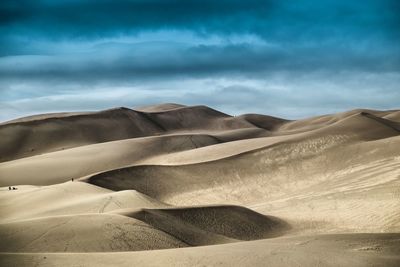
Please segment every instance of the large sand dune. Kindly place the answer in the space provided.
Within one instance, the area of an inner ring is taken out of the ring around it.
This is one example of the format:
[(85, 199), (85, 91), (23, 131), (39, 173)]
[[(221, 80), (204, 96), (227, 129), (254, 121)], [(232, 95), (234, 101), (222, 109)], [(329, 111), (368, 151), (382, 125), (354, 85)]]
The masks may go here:
[[(120, 108), (97, 112), (57, 113), (26, 117), (0, 124), (0, 241), (0, 266), (233, 266), (400, 266), (400, 111), (356, 110), (293, 121), (257, 114), (231, 116), (204, 106), (186, 106), (174, 104), (163, 104), (132, 109)], [(9, 186), (18, 188), (9, 191)]]

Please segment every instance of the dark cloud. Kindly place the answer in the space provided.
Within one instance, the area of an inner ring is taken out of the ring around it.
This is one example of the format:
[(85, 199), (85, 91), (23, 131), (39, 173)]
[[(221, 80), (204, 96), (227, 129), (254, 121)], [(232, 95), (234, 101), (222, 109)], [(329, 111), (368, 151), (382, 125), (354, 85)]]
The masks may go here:
[[(225, 32), (245, 31), (254, 30), (255, 24), (268, 14), (272, 5), (270, 1), (259, 1), (221, 0), (217, 1), (209, 0), (196, 1), (162, 0), (136, 0), (126, 1), (110, 0), (88, 1), (84, 0), (78, 1), (47, 1), (43, 0), (33, 1), (28, 0), (18, 1), (6, 0), (1, 4), (0, 15), (3, 28), (9, 27), (10, 31), (15, 29), (19, 31), (39, 35), (44, 35), (51, 38), (74, 37), (95, 37), (119, 34), (130, 32), (157, 29), (169, 29), (173, 28), (194, 30), (207, 32), (212, 29)], [(238, 23), (238, 19), (245, 19), (249, 22)]]
[[(247, 110), (240, 104), (228, 104), (241, 99), (243, 104), (254, 107), (255, 111), (293, 117), (296, 111), (304, 115), (326, 109), (366, 106), (382, 108), (393, 106), (393, 99), (398, 98), (400, 63), (400, 2), (396, 0), (356, 0), (352, 1), (272, 0), (186, 0), (129, 0), (125, 1), (53, 0), (2, 0), (0, 4), (0, 102), (4, 113), (17, 114), (19, 105), (36, 112), (45, 106), (49, 111), (62, 107), (66, 110), (126, 105), (145, 104), (149, 101), (207, 104), (227, 110)], [(191, 84), (206, 80), (234, 80), (234, 84), (224, 85), (202, 82), (200, 87)], [(383, 96), (360, 99), (359, 95), (369, 92)], [(126, 92), (113, 95), (113, 87), (123, 87)], [(272, 99), (282, 107), (263, 104), (266, 99)], [(275, 91), (271, 89), (276, 84), (287, 89)], [(95, 98), (99, 94), (108, 95), (107, 99)], [(267, 108), (281, 110), (277, 113), (270, 112)], [(184, 91), (188, 84), (193, 92)], [(92, 101), (85, 104), (84, 96)], [(292, 106), (303, 108), (301, 112)], [(352, 102), (347, 99), (359, 99)], [(257, 86), (248, 85), (255, 82)]]
[(174, 29), (189, 30), (204, 34), (217, 33), (217, 34), (250, 33), (258, 35), (269, 40), (276, 40), (289, 41), (301, 39), (307, 41), (313, 41), (308, 38), (320, 40), (326, 38), (390, 38), (399, 37), (398, 29), (400, 25), (397, 0), (374, 0), (336, 1), (332, 0), (318, 1), (304, 0), (290, 1), (268, 0), (189, 0), (185, 1), (175, 0), (113, 0), (88, 1), (90, 0), (57, 1), (39, 0), (35, 1), (25, 0), (16, 1), (10, 0), (3, 0), (0, 6), (1, 29), (4, 34), (11, 36), (20, 33), (36, 36), (44, 36), (51, 39), (66, 38), (91, 38), (158, 29)]
[[(35, 40), (42, 40), (42, 46), (65, 41), (73, 42), (78, 40), (98, 41), (105, 37), (113, 37), (157, 30), (187, 30), (205, 36), (215, 34), (223, 38), (232, 34), (254, 34), (275, 47), (259, 47), (249, 44), (211, 46), (191, 44), (190, 48), (165, 46), (151, 54), (141, 53), (147, 44), (121, 47), (118, 43), (95, 49), (91, 53), (79, 54), (74, 53), (66, 58), (63, 54), (72, 52), (61, 48), (54, 52), (59, 58), (26, 58), (26, 64), (18, 64), (18, 71), (12, 65), (2, 68), (0, 75), (27, 77), (69, 77), (95, 79), (96, 74), (100, 77), (118, 78), (175, 75), (176, 73), (194, 75), (246, 72), (262, 73), (268, 70), (275, 70), (356, 69), (384, 71), (398, 70), (398, 65), (400, 54), (399, 42), (400, 16), (396, 9), (398, 1), (393, 0), (335, 1), (331, 0), (321, 1), (235, 0), (198, 0), (186, 1), (170, 0), (90, 1), (86, 0), (60, 1), (40, 0), (36, 1), (24, 0), (19, 1), (3, 0), (0, 5), (0, 41), (0, 55), (41, 55), (49, 53), (45, 48), (37, 50), (31, 46)], [(115, 53), (108, 58), (103, 58), (103, 54)], [(31, 65), (35, 65), (32, 70), (27, 67)], [(178, 41), (187, 42), (183, 39)]]
[[(160, 74), (218, 72), (226, 72), (235, 71), (243, 66), (243, 70), (260, 71), (267, 69), (308, 69), (341, 67), (389, 70), (396, 69), (400, 51), (398, 44), (400, 33), (400, 25), (399, 2), (395, 0), (316, 1), (304, 0), (290, 1), (268, 0), (190, 0), (186, 1), (172, 0), (102, 0), (96, 1), (82, 0), (62, 1), (39, 0), (35, 1), (25, 0), (3, 0), (0, 5), (0, 56), (48, 54), (44, 49), (38, 51), (32, 48), (32, 42), (39, 39), (43, 41), (43, 45), (65, 41), (73, 42), (79, 40), (97, 41), (103, 38), (136, 34), (142, 32), (161, 30), (187, 30), (203, 36), (214, 34), (222, 38), (234, 34), (254, 34), (276, 48), (247, 47), (243, 45), (203, 46), (193, 46), (189, 49), (177, 49), (172, 52), (169, 47), (158, 50), (159, 62), (153, 54), (148, 57), (139, 54), (140, 63), (133, 55), (137, 46), (122, 49), (117, 45), (97, 50), (98, 56), (96, 63), (106, 62), (108, 66), (98, 66), (97, 73), (125, 77), (126, 71), (132, 75)], [(51, 60), (49, 65), (33, 75), (56, 75), (76, 68), (76, 72), (82, 73), (84, 59), (78, 61), (76, 66), (70, 66), (61, 56), (58, 62)], [(102, 54), (116, 48), (116, 54), (126, 53), (110, 63), (102, 59)], [(92, 54), (78, 55), (93, 61)], [(71, 52), (59, 47), (58, 54)], [(20, 75), (31, 75), (21, 70)], [(89, 76), (93, 70), (89, 67)]]
[(171, 79), (179, 77), (189, 78), (226, 77), (233, 75), (244, 78), (266, 78), (275, 73), (285, 72), (300, 75), (311, 72), (337, 72), (350, 71), (368, 73), (400, 72), (400, 55), (390, 50), (384, 50), (373, 53), (362, 53), (354, 48), (332, 47), (329, 53), (318, 47), (292, 47), (288, 46), (276, 47), (270, 47), (266, 45), (254, 45), (246, 44), (218, 46), (203, 45), (199, 46), (168, 46), (164, 44), (150, 48), (151, 44), (143, 43), (130, 46), (115, 44), (97, 47), (88, 53), (71, 53), (64, 55), (53, 55), (13, 56), (0, 58), (0, 77), (8, 81), (28, 81), (41, 80), (86, 83), (105, 81), (115, 82), (120, 81), (130, 82), (151, 79)]

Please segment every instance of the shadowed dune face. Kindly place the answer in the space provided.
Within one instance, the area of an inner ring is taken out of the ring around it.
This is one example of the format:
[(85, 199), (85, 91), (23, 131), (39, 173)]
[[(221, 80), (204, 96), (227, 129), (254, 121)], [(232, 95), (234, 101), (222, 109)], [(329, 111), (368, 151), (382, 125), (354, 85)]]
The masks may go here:
[[(262, 215), (251, 210), (237, 206), (207, 206), (203, 207), (176, 208), (158, 209), (144, 209), (130, 213), (124, 213), (129, 216), (141, 220), (174, 236), (179, 236), (180, 239), (191, 245), (203, 245), (207, 243), (203, 243), (205, 239), (200, 235), (206, 233), (207, 237), (211, 232), (214, 235), (226, 237), (224, 239), (216, 238), (216, 240), (210, 240), (207, 244), (218, 243), (225, 243), (230, 240), (253, 240), (271, 237), (278, 236), (286, 229), (290, 227), (287, 224), (277, 218), (269, 216)], [(193, 236), (199, 235), (200, 241)]]
[(357, 110), (294, 121), (256, 114), (246, 114), (234, 117), (204, 106), (191, 107), (175, 104), (163, 104), (134, 109), (120, 108), (96, 112), (47, 114), (18, 119), (0, 124), (0, 187), (0, 265), (28, 266), (30, 261), (43, 266), (62, 265), (105, 266), (112, 264), (124, 266), (137, 265), (221, 265), (260, 266), (399, 266), (400, 198), (400, 111)]

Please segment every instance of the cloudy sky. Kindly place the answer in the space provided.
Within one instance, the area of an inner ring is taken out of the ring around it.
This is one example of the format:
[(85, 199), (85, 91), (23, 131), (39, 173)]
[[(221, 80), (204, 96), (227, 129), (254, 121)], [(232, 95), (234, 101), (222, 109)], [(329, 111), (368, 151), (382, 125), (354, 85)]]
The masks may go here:
[(119, 106), (131, 107), (166, 102), (173, 102), (189, 105), (204, 104), (231, 114), (250, 113), (261, 113), (289, 118), (298, 118), (325, 113), (331, 113), (361, 107), (379, 109), (400, 108), (400, 0), (266, 0), (262, 1), (248, 0), (130, 0), (126, 1), (86, 0), (1, 0), (0, 5), (0, 121), (37, 113), (104, 109)]

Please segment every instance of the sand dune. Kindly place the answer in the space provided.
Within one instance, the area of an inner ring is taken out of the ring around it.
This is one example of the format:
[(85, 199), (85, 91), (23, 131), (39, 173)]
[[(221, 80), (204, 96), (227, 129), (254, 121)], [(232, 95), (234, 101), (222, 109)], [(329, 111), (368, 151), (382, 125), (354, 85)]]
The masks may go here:
[(135, 219), (120, 215), (104, 214), (98, 215), (86, 214), (82, 215), (76, 214), (72, 216), (55, 216), (10, 223), (4, 223), (0, 225), (0, 234), (2, 241), (0, 248), (0, 252), (97, 252), (132, 251), (183, 247), (187, 246), (185, 243), (173, 237), (142, 222)]
[(268, 239), (211, 246), (206, 246), (191, 248), (169, 249), (154, 251), (122, 252), (106, 253), (33, 253), (1, 254), (0, 263), (5, 266), (11, 266), (15, 264), (19, 266), (28, 266), (35, 264), (42, 266), (53, 266), (55, 262), (62, 266), (74, 266), (78, 265), (91, 266), (209, 266), (267, 266), (277, 267), (284, 266), (318, 266), (341, 267), (354, 266), (359, 267), (374, 266), (397, 267), (399, 262), (398, 257), (400, 252), (398, 244), (399, 234), (347, 234), (345, 235), (326, 235)]
[[(138, 211), (129, 212), (125, 212), (124, 215), (141, 220), (176, 237), (191, 245), (197, 245), (225, 243), (231, 239), (236, 240), (252, 240), (270, 237), (279, 236), (284, 229), (288, 227), (284, 222), (272, 217), (259, 214), (251, 210), (237, 206), (204, 206), (202, 207), (166, 208), (160, 209), (142, 209)], [(211, 234), (226, 237), (223, 239), (218, 238), (210, 242), (201, 235), (209, 238)], [(201, 238), (192, 238), (197, 235)]]
[(348, 117), (355, 115), (370, 114), (377, 117), (382, 117), (391, 116), (389, 115), (398, 112), (396, 111), (381, 111), (362, 109), (353, 110), (336, 114), (326, 115), (299, 120), (286, 123), (280, 129), (281, 131), (286, 130), (286, 131), (301, 130), (310, 130), (326, 126), (337, 122)]
[[(178, 152), (236, 140), (257, 138), (266, 134), (264, 130), (251, 128), (247, 129), (243, 129), (215, 132), (208, 134), (174, 134), (158, 136), (133, 138), (83, 146), (44, 154), (16, 160), (0, 163), (0, 172), (6, 177), (0, 181), (0, 186), (12, 184), (23, 184), (44, 185), (68, 181), (74, 178), (88, 175), (127, 166), (160, 163), (164, 160), (170, 158)], [(31, 175), (27, 177), (25, 172), (29, 172)]]
[[(0, 144), (1, 148), (0, 161), (7, 161), (70, 148), (80, 146), (124, 139), (139, 137), (159, 135), (171, 132), (191, 132), (195, 131), (198, 133), (210, 131), (240, 129), (257, 127), (243, 117), (236, 118), (204, 106), (197, 106), (193, 107), (181, 107), (160, 112), (147, 112), (121, 108), (89, 113), (57, 114), (45, 116), (37, 116), (11, 121), (0, 125)], [(282, 121), (271, 117), (271, 124), (278, 124)]]
[[(134, 190), (126, 190), (117, 192), (94, 186), (86, 183), (72, 182), (68, 182), (49, 186), (38, 186), (26, 188), (19, 187), (19, 190), (6, 192), (0, 196), (1, 206), (0, 211), (3, 216), (0, 222), (10, 222), (35, 218), (63, 215), (94, 213), (104, 213), (125, 208), (156, 208), (167, 207), (168, 205), (149, 197)], [(47, 200), (52, 199), (50, 203)]]
[[(84, 146), (69, 149), (6, 162), (0, 164), (1, 173), (8, 179), (1, 181), (3, 186), (9, 184), (15, 183), (20, 184), (49, 184), (68, 181), (74, 178), (120, 167), (137, 164), (149, 158), (162, 154), (167, 154), (184, 150), (215, 144), (220, 142), (217, 138), (209, 135), (169, 135), (165, 136), (147, 137), (127, 139)], [(27, 170), (33, 176), (26, 177)]]
[(383, 117), (390, 120), (398, 122), (400, 122), (400, 111), (394, 111), (396, 112), (392, 112), (384, 116)]
[[(0, 124), (0, 187), (0, 266), (65, 266), (72, 265), (95, 266), (161, 266), (266, 266), (400, 266), (400, 110), (380, 111), (360, 109), (294, 121), (256, 114), (232, 116), (204, 106), (186, 106), (175, 104), (162, 104), (131, 109), (119, 108), (97, 112), (57, 113), (26, 117)], [(8, 190), (11, 185), (18, 190)]]
[[(366, 164), (374, 160), (380, 160), (372, 154), (365, 158), (358, 159), (357, 155), (348, 159), (341, 157), (341, 153), (351, 153), (352, 145), (362, 142), (398, 136), (399, 132), (381, 122), (359, 114), (355, 114), (331, 125), (302, 134), (287, 135), (280, 137), (270, 137), (226, 143), (175, 154), (171, 156), (173, 160), (166, 163), (174, 166), (151, 165), (133, 166), (109, 171), (91, 176), (86, 181), (112, 190), (135, 189), (157, 199), (178, 205), (209, 203), (247, 203), (286, 194), (291, 194), (295, 191), (323, 181), (344, 168), (343, 164)], [(385, 157), (399, 155), (394, 146), (386, 152)], [(164, 156), (164, 161), (170, 158)], [(344, 159), (352, 162), (342, 162)]]

